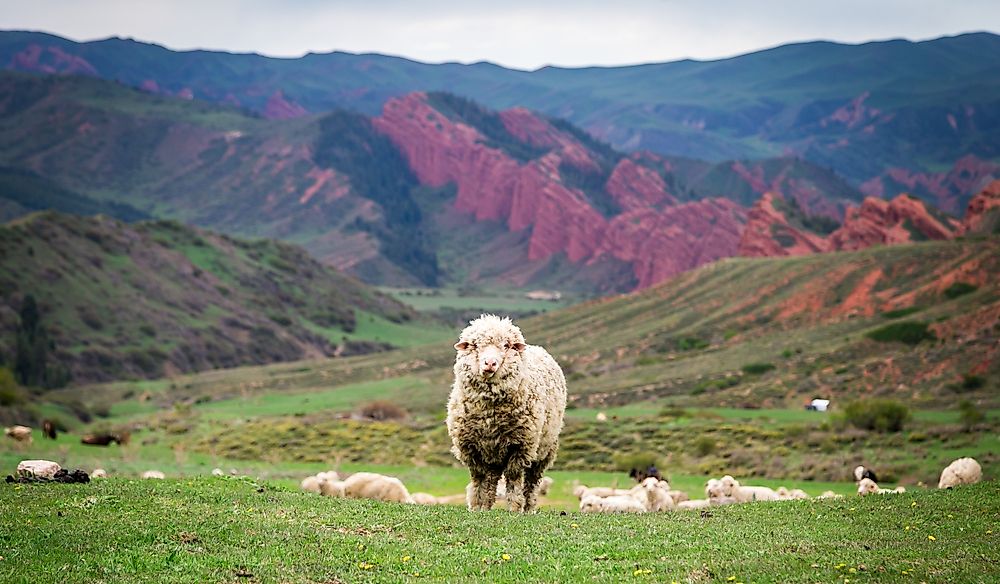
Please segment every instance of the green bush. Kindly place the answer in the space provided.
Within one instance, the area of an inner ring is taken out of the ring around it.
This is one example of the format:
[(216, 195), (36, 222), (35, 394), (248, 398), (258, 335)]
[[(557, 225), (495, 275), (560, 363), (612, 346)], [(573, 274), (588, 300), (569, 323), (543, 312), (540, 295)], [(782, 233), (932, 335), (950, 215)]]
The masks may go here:
[(875, 398), (877, 399), (863, 399), (851, 402), (845, 407), (844, 414), (846, 421), (857, 428), (882, 432), (898, 432), (902, 430), (906, 422), (910, 417), (910, 412), (906, 406), (895, 400)]
[(970, 374), (963, 374), (963, 378), (961, 386), (962, 390), (969, 390), (969, 391), (981, 388), (985, 385), (985, 379), (981, 376), (969, 373)]
[(640, 452), (638, 453), (616, 455), (614, 459), (615, 469), (627, 472), (633, 469), (645, 470), (650, 466), (660, 466), (660, 462), (659, 458), (655, 453), (649, 452)]
[(982, 422), (985, 418), (984, 412), (968, 400), (964, 400), (959, 404), (960, 418), (960, 422), (966, 431), (970, 431), (978, 424)]
[(912, 306), (910, 307), (904, 308), (888, 311), (881, 314), (882, 317), (888, 319), (894, 319), (904, 317), (924, 309), (919, 306)]
[(953, 299), (963, 295), (971, 293), (977, 290), (979, 288), (972, 284), (964, 282), (955, 282), (944, 291), (944, 295), (949, 299)]
[(935, 340), (936, 338), (933, 332), (928, 329), (928, 324), (923, 322), (907, 321), (889, 324), (870, 331), (865, 335), (871, 339), (880, 342), (901, 342), (911, 345), (915, 345), (925, 340)]
[(716, 443), (714, 439), (706, 436), (701, 436), (694, 443), (694, 451), (697, 456), (704, 457), (714, 452), (716, 448)]
[(4, 367), (0, 367), (0, 406), (7, 407), (19, 404), (24, 401), (24, 397), (18, 385), (12, 372), (8, 369)]
[(771, 363), (752, 363), (744, 365), (741, 369), (745, 374), (754, 375), (759, 375), (775, 369), (775, 365)]

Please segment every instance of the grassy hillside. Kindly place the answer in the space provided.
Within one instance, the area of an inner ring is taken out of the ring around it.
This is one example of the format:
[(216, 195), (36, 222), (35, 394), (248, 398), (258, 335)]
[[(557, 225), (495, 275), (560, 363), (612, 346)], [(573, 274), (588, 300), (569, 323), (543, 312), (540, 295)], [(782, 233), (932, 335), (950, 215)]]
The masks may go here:
[(522, 517), (499, 510), (474, 514), (458, 507), (423, 507), (325, 498), (289, 492), (245, 479), (202, 479), (182, 481), (132, 481), (109, 479), (85, 485), (0, 486), (0, 505), (12, 511), (0, 515), (0, 578), (7, 582), (30, 582), (58, 567), (60, 582), (202, 582), (206, 581), (359, 582), (422, 580), (504, 582), (542, 581), (635, 580), (690, 582), (833, 582), (990, 581), (1000, 576), (993, 554), (1000, 493), (995, 482), (938, 492), (833, 500), (731, 506), (690, 513), (602, 516), (546, 512)]
[[(626, 455), (645, 455), (678, 473), (701, 476), (725, 472), (782, 479), (836, 481), (863, 459), (895, 481), (933, 483), (942, 466), (958, 456), (973, 455), (989, 466), (997, 461), (997, 389), (996, 334), (998, 240), (982, 240), (927, 243), (801, 258), (724, 261), (640, 293), (581, 304), (521, 321), (527, 340), (547, 346), (566, 371), (570, 393), (570, 409), (557, 469), (612, 471), (627, 464)], [(131, 427), (163, 445), (181, 444), (185, 450), (232, 459), (434, 465), (454, 465), (442, 421), (454, 354), (449, 342), (383, 354), (228, 370), (141, 383), (121, 383), (54, 391), (50, 397), (61, 405), (81, 401), (86, 408), (111, 414), (103, 425)], [(901, 432), (883, 434), (845, 426), (836, 416), (851, 399), (874, 396), (900, 399), (915, 411)], [(363, 405), (378, 399), (405, 409), (405, 419), (374, 423), (359, 417)], [(935, 340), (881, 342), (868, 333), (898, 330), (897, 323), (934, 334)], [(833, 399), (833, 414), (804, 412), (803, 405), (815, 396)], [(988, 415), (970, 423), (959, 415), (963, 400)], [(605, 424), (594, 420), (600, 410), (613, 419)]]
[(105, 217), (85, 218), (49, 213), (36, 214), (0, 227), (0, 348), (0, 354), (12, 355), (19, 313), (28, 294), (37, 300), (42, 326), (54, 344), (49, 360), (70, 368), (75, 383), (108, 379), (160, 377), (181, 372), (368, 352), (435, 341), (449, 336), (449, 331), (427, 319), (418, 319), (415, 311), (323, 265), (295, 246), (268, 240), (240, 240), (166, 221), (125, 224)]

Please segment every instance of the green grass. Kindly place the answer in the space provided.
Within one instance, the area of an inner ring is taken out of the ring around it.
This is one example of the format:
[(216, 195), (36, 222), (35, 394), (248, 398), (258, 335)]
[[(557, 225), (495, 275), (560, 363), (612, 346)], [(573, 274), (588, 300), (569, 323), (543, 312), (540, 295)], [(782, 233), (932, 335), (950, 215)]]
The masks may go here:
[(487, 311), (508, 312), (549, 311), (572, 304), (572, 299), (565, 297), (557, 301), (542, 301), (525, 298), (523, 291), (508, 291), (461, 293), (456, 289), (452, 288), (429, 289), (425, 288), (392, 288), (382, 287), (382, 291), (420, 311), (435, 311), (448, 308), (455, 309), (482, 309)]
[(84, 485), (33, 485), (0, 487), (0, 535), (0, 580), (7, 582), (159, 582), (251, 581), (272, 582), (392, 581), (507, 582), (604, 581), (751, 582), (863, 582), (992, 581), (1000, 577), (995, 557), (1000, 490), (995, 482), (945, 491), (837, 500), (755, 504), (714, 508), (705, 516), (697, 512), (617, 516), (541, 513), (522, 517), (502, 510), (472, 514), (460, 507), (421, 507), (319, 497), (274, 488), (248, 480), (203, 478), (194, 480), (138, 481), (111, 479)]

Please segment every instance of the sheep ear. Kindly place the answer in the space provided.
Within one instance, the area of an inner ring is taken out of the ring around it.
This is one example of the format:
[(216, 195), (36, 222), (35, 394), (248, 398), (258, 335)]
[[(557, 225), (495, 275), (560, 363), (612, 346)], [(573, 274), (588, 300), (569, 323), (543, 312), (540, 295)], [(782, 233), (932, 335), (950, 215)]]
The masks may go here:
[(462, 341), (455, 344), (454, 348), (459, 351), (463, 351), (467, 349), (470, 343)]
[(524, 343), (521, 343), (517, 342), (519, 343), (514, 343), (512, 344), (512, 348), (519, 352), (523, 352), (526, 348), (528, 346)]

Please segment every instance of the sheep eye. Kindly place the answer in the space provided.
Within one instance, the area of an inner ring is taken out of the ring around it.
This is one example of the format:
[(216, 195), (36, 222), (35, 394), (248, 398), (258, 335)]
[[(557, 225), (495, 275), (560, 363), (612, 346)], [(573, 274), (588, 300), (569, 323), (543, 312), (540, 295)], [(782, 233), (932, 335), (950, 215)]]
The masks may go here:
[(503, 346), (504, 350), (508, 350), (510, 348), (510, 344), (509, 342), (505, 342)]

